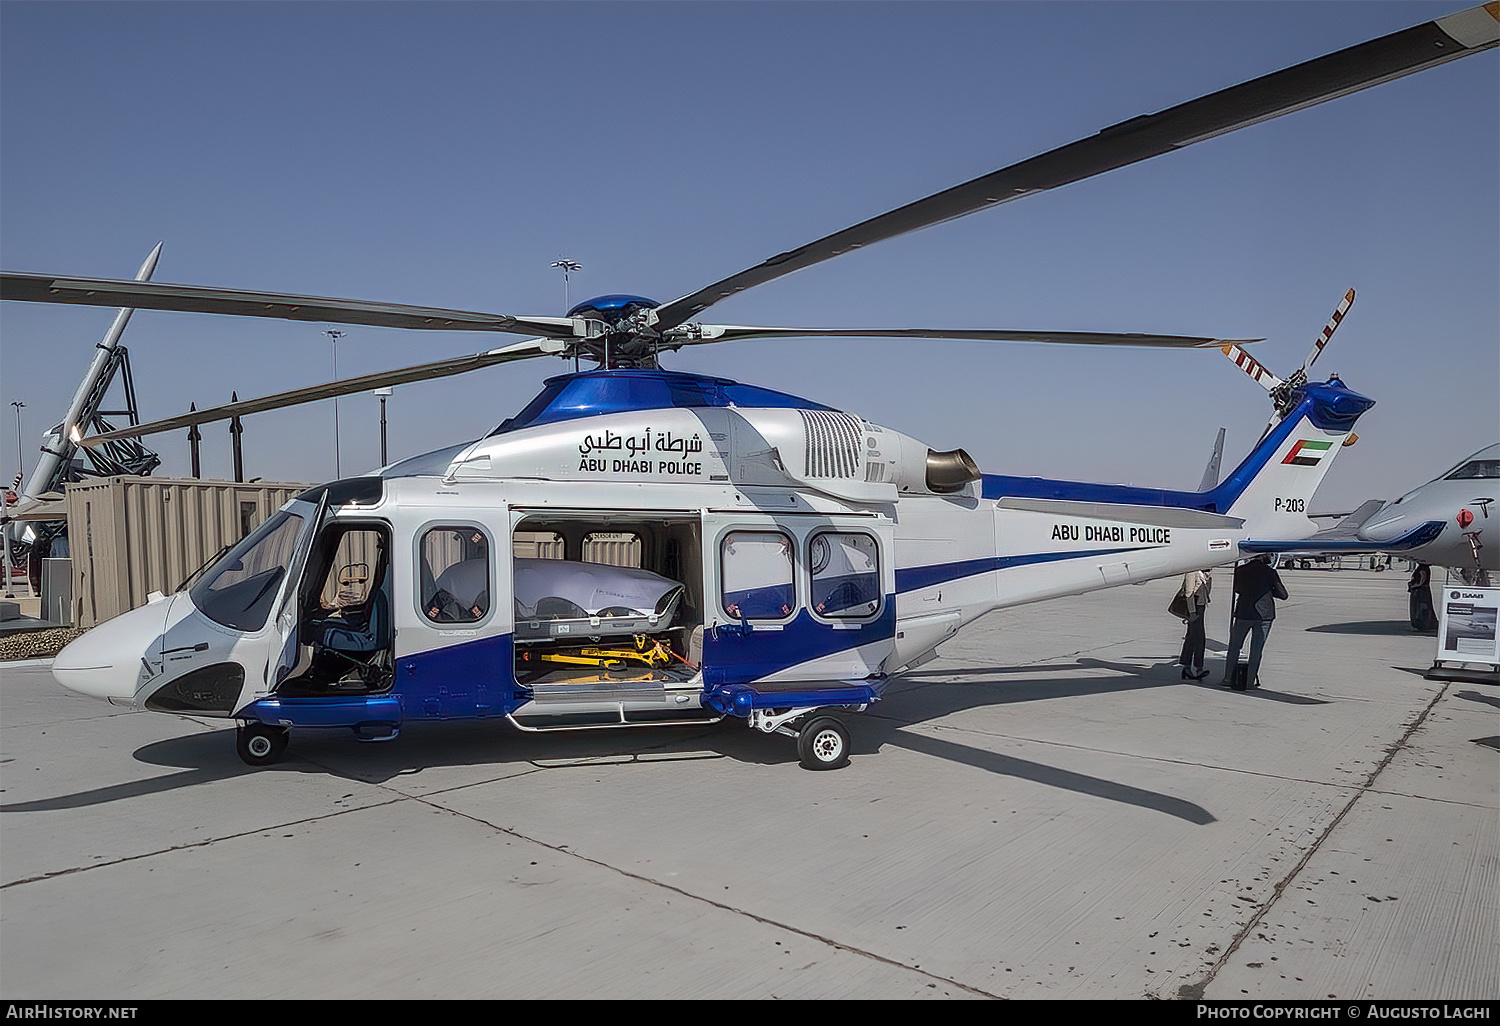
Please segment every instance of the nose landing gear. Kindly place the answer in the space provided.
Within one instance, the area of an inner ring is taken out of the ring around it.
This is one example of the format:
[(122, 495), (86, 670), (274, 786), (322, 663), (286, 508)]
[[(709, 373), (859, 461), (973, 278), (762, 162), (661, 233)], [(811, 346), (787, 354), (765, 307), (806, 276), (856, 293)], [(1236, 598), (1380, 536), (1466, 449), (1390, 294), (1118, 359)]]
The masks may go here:
[(267, 766), (279, 760), (287, 748), (289, 729), (256, 722), (240, 726), (236, 732), (236, 750), (242, 761), (253, 767)]

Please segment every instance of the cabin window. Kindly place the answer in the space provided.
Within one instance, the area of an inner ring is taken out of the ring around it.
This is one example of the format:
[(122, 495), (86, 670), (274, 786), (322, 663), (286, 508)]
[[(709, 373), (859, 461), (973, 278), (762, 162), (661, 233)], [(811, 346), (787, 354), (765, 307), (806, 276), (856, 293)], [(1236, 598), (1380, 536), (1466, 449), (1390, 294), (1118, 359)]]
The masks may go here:
[(812, 536), (809, 542), (810, 605), (819, 616), (832, 619), (862, 619), (874, 615), (880, 606), (881, 596), (878, 547), (874, 537), (862, 533), (825, 531)]
[(282, 510), (238, 543), (191, 588), (190, 595), (195, 606), (215, 622), (238, 631), (258, 631), (264, 626), (294, 553), (303, 525), (303, 517)]
[(793, 573), (793, 544), (789, 537), (777, 531), (732, 531), (724, 537), (721, 547), (721, 604), (727, 615), (740, 620), (779, 620), (789, 618), (795, 609), (796, 601)]
[(483, 531), (474, 526), (440, 526), (429, 530), (421, 537), (419, 574), (421, 606), (425, 618), (434, 623), (474, 623), (484, 618), (489, 612), (491, 597), (492, 563), (489, 540)]
[(632, 532), (593, 532), (583, 536), (582, 557), (583, 562), (639, 569), (642, 565), (642, 543), (640, 537)]

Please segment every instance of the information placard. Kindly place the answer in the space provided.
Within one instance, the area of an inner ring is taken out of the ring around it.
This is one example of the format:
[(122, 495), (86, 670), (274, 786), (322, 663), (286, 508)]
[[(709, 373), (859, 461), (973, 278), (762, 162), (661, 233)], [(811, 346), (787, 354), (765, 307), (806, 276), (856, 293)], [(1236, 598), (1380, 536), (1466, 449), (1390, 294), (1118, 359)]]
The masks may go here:
[(1441, 591), (1437, 662), (1485, 663), (1500, 667), (1500, 641), (1497, 637), (1497, 613), (1500, 609), (1500, 588), (1476, 587), (1448, 582)]

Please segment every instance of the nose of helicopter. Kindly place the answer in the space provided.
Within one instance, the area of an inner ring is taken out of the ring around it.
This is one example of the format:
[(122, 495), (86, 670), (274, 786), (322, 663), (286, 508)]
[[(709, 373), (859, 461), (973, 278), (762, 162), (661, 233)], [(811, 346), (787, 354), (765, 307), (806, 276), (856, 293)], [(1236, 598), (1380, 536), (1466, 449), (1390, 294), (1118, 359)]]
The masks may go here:
[(152, 646), (159, 642), (168, 602), (158, 601), (117, 616), (95, 627), (65, 647), (53, 660), (52, 675), (64, 687), (88, 696), (126, 703), (133, 701), (142, 666), (142, 660)]

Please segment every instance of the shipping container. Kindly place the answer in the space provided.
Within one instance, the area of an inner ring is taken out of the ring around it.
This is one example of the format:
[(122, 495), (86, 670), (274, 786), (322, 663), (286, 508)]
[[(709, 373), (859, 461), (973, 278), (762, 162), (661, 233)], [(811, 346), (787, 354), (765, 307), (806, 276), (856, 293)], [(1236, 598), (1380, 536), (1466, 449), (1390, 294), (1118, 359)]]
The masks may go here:
[(72, 568), (74, 625), (88, 627), (146, 603), (151, 592), (171, 593), (208, 561), (254, 529), (290, 499), (313, 486), (304, 483), (236, 482), (121, 476), (71, 484), (66, 490)]

